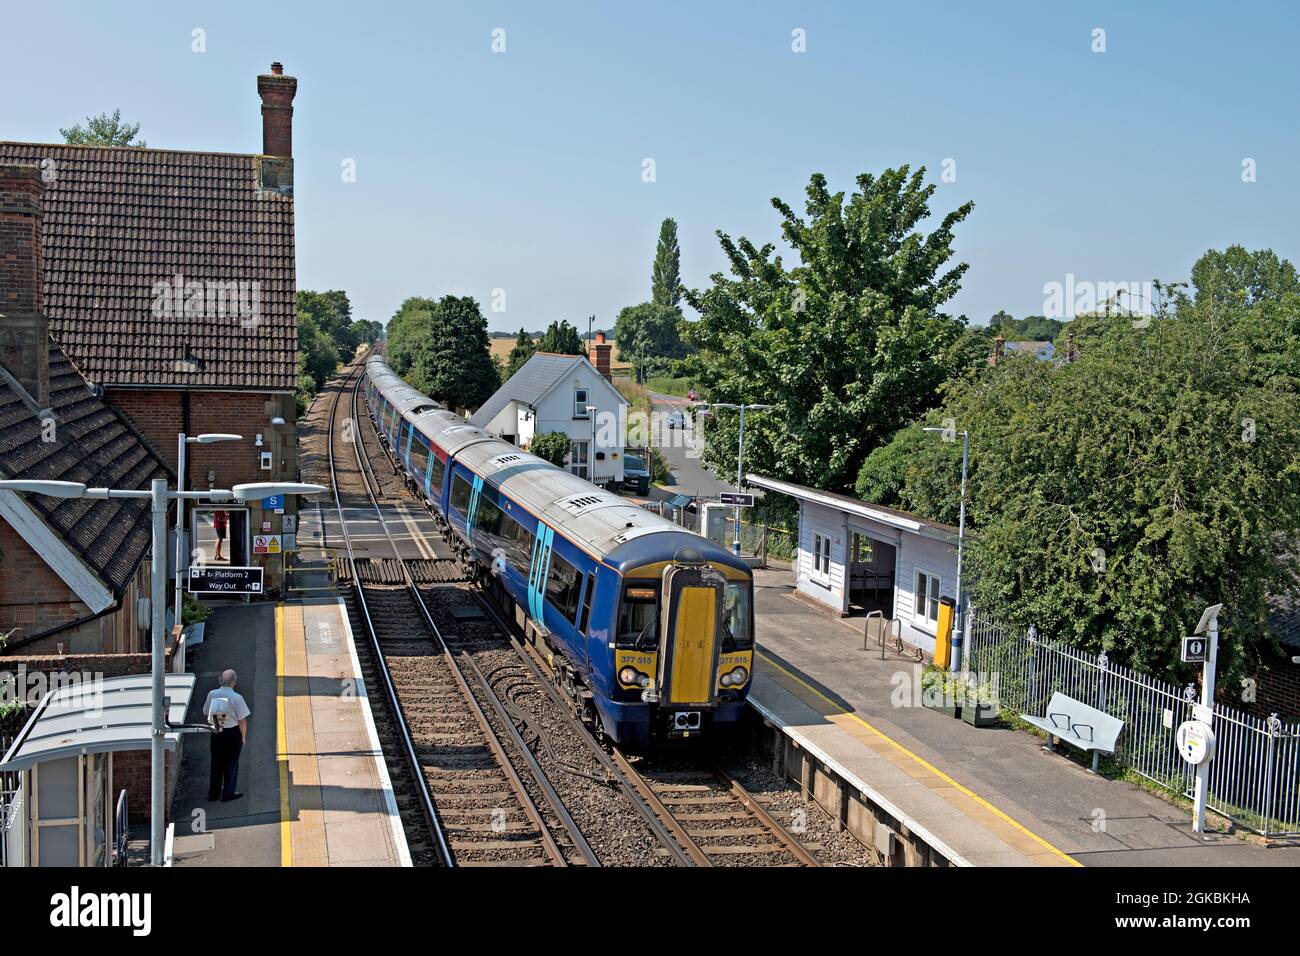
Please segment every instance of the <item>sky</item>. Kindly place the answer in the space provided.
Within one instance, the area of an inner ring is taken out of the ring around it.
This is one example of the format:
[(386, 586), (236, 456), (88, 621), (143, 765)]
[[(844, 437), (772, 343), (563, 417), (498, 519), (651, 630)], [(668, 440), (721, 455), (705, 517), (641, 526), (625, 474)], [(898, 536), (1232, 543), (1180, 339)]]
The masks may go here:
[(671, 2), (645, 3), (147, 3), (42, 1), (8, 6), (4, 60), (0, 139), (59, 143), (60, 128), (118, 108), (153, 147), (254, 153), (262, 148), (256, 77), (278, 59), (299, 81), (293, 122), (299, 288), (347, 290), (357, 318), (387, 320), (408, 295), (474, 294), (494, 330), (539, 329), (556, 319), (611, 328), (619, 308), (649, 299), (654, 245), (662, 218), (678, 220), (684, 284), (702, 289), (725, 264), (714, 231), (782, 245), (774, 195), (801, 211), (808, 177), (823, 172), (834, 189), (853, 190), (856, 175), (904, 165), (927, 167), (936, 218), (970, 199), (976, 208), (956, 229), (955, 258), (971, 266), (948, 310), (981, 324), (1001, 308), (1017, 316), (1043, 313), (1048, 283), (1179, 281), (1204, 251), (1238, 243), (1300, 261), (1300, 56), (1300, 6), (1293, 2), (1175, 3)]

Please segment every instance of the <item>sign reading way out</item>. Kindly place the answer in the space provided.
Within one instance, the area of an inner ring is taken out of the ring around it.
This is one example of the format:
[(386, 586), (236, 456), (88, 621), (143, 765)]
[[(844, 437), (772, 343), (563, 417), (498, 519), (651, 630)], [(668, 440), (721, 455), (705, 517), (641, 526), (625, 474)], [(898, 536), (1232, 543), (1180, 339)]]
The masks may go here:
[(261, 594), (263, 582), (263, 569), (259, 567), (226, 567), (207, 565), (194, 565), (188, 571), (187, 588), (190, 593)]

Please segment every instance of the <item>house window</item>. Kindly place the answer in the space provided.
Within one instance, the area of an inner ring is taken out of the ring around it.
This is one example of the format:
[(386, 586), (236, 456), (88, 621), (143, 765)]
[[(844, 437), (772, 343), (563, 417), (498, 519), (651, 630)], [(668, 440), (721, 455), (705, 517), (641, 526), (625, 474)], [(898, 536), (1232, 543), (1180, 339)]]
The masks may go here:
[(587, 409), (589, 401), (589, 391), (585, 388), (575, 388), (574, 393), (574, 419), (587, 419), (589, 416)]
[(937, 624), (938, 619), (941, 584), (940, 578), (931, 574), (919, 568), (916, 573), (914, 596), (914, 616), (919, 622)]
[(813, 561), (813, 577), (829, 583), (830, 579), (831, 553), (831, 537), (820, 534), (814, 534)]
[(584, 479), (588, 479), (589, 457), (589, 442), (585, 440), (571, 440), (569, 463), (569, 470), (574, 474)]

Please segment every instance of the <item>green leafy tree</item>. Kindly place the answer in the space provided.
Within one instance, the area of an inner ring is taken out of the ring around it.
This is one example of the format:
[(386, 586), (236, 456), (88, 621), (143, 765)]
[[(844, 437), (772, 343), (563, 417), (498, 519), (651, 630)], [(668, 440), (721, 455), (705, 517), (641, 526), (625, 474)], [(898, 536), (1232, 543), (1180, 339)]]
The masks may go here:
[(536, 351), (533, 341), (525, 329), (521, 327), (514, 346), (508, 356), (503, 373), (503, 379), (507, 380), (521, 368)]
[(384, 333), (384, 326), (379, 321), (358, 319), (353, 321), (351, 327), (351, 338), (358, 345), (363, 344), (372, 344), (381, 340)]
[(552, 322), (540, 339), (536, 347), (537, 352), (571, 355), (580, 355), (585, 353), (581, 338), (576, 327), (564, 320), (557, 322)]
[(299, 313), (310, 316), (318, 328), (335, 343), (343, 363), (351, 361), (359, 343), (351, 314), (351, 305), (346, 293), (339, 290), (320, 292), (301, 290), (297, 293), (297, 306)]
[(476, 408), (494, 393), (500, 384), (499, 373), (490, 355), (486, 320), (474, 298), (448, 295), (438, 300), (420, 297), (407, 298), (388, 325), (388, 350), (392, 368), (414, 387), (451, 408)]
[(89, 146), (114, 146), (143, 148), (147, 146), (145, 141), (136, 139), (141, 124), (122, 123), (119, 110), (115, 110), (111, 116), (105, 113), (87, 118), (85, 126), (78, 124), (68, 128), (61, 128), (60, 133), (67, 144)]
[[(1226, 605), (1220, 667), (1230, 676), (1266, 644), (1269, 596), (1292, 593), (1296, 587), (1294, 547), (1300, 525), (1300, 298), (1286, 278), (1249, 296), (1220, 296), (1222, 254), (1211, 252), (1196, 264), (1197, 294), (1144, 324), (1123, 316), (1095, 320), (1088, 345), (1073, 364), (1056, 367), (1022, 355), (965, 377), (948, 388), (943, 407), (927, 414), (924, 423), (971, 430), (967, 565), (974, 604), (1023, 627), (1033, 623), (1044, 633), (1151, 672), (1179, 676), (1178, 645), (1209, 603)], [(924, 516), (955, 523), (959, 496), (960, 443), (905, 429), (866, 459), (857, 488)]]
[(529, 452), (557, 466), (563, 467), (570, 450), (570, 437), (563, 432), (550, 432), (535, 435), (528, 446)]
[(339, 351), (331, 338), (321, 330), (313, 318), (305, 312), (299, 312), (297, 319), (298, 333), (298, 399), (299, 411), (303, 410), (317, 392), (335, 373), (340, 361)]
[[(814, 174), (807, 188), (806, 220), (778, 198), (771, 201), (783, 219), (782, 235), (799, 257), (799, 264), (788, 269), (770, 244), (762, 246), (718, 232), (732, 275), (714, 274), (710, 289), (686, 291), (685, 298), (702, 316), (686, 326), (686, 337), (700, 352), (684, 361), (684, 370), (718, 402), (770, 403), (774, 410), (746, 421), (746, 469), (837, 491), (850, 489), (868, 452), (938, 400), (937, 388), (958, 371), (986, 357), (985, 330), (975, 333), (939, 309), (957, 292), (967, 265), (949, 266), (953, 227), (968, 216), (974, 204), (966, 203), (944, 216), (933, 233), (920, 232), (935, 186), (923, 184), (924, 168), (910, 174), (907, 166), (878, 175), (860, 174), (854, 194), (830, 193), (824, 175)], [(705, 460), (722, 474), (735, 474), (737, 416), (721, 412), (706, 428)]]
[(638, 378), (643, 379), (648, 365), (656, 360), (673, 360), (685, 357), (687, 350), (681, 336), (682, 315), (677, 308), (653, 302), (624, 307), (617, 316), (614, 333), (621, 360), (632, 362), (636, 366)]
[(682, 286), (680, 278), (680, 252), (677, 235), (677, 224), (673, 218), (665, 218), (661, 225), (652, 271), (652, 300), (655, 304), (677, 309), (682, 296)]

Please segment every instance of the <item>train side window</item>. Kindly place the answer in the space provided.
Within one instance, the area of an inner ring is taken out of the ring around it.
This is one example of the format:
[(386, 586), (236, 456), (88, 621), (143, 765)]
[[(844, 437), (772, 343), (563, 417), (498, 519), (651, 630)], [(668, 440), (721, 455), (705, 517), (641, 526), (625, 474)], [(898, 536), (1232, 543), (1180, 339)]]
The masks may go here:
[(578, 629), (580, 633), (586, 633), (589, 624), (591, 608), (593, 600), (593, 594), (596, 584), (596, 575), (592, 573), (586, 576), (586, 586)]
[(486, 493), (481, 494), (475, 522), (476, 529), (490, 536), (498, 536), (504, 515), (497, 504)]
[(503, 513), (499, 535), (499, 543), (510, 562), (523, 577), (527, 578), (529, 574), (532, 554), (533, 536), (509, 514)]
[(659, 594), (659, 582), (647, 582), (643, 584), (632, 583), (625, 586), (619, 612), (616, 640), (616, 646), (627, 648), (653, 649), (658, 640)]
[(468, 516), (471, 493), (471, 488), (468, 482), (459, 475), (455, 475), (452, 482), (451, 505), (463, 515)]
[(436, 451), (431, 450), (430, 454), (431, 460), (430, 485), (430, 489), (432, 497), (436, 498), (440, 497), (442, 487), (446, 468), (445, 462), (437, 456)]
[(579, 593), (579, 575), (575, 568), (561, 556), (552, 552), (549, 573), (546, 588), (547, 598), (553, 607), (563, 615), (566, 620), (572, 622), (575, 616)]

